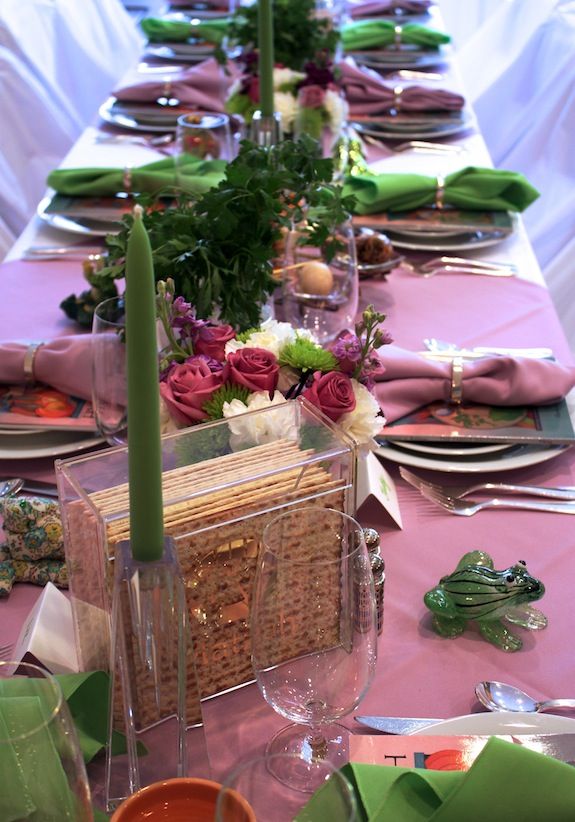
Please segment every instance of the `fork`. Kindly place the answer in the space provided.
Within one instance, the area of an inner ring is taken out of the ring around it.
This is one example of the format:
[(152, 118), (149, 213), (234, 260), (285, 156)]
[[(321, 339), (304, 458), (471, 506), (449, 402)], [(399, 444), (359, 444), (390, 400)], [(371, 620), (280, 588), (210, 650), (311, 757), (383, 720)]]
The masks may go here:
[(483, 491), (508, 492), (514, 494), (545, 497), (551, 499), (567, 501), (575, 501), (575, 487), (550, 487), (486, 482), (474, 484), (470, 486), (445, 486), (422, 479), (404, 467), (400, 467), (400, 474), (404, 480), (424, 494), (424, 490), (440, 499), (461, 499), (472, 493)]
[(0, 645), (0, 660), (4, 660), (9, 659), (11, 653), (13, 649), (13, 644), (9, 643), (9, 644)]
[(427, 278), (431, 277), (439, 273), (459, 273), (482, 276), (489, 276), (503, 278), (514, 277), (516, 272), (510, 268), (487, 268), (483, 266), (477, 266), (473, 260), (468, 260), (466, 265), (462, 263), (456, 264), (439, 263), (433, 267), (429, 267), (429, 264), (417, 265), (413, 263), (403, 262), (400, 267), (411, 273)]
[(419, 489), (423, 496), (452, 513), (462, 516), (471, 516), (486, 508), (505, 509), (514, 509), (560, 513), (575, 514), (575, 502), (564, 502), (515, 500), (510, 498), (494, 498), (480, 502), (466, 501), (439, 494), (428, 489)]

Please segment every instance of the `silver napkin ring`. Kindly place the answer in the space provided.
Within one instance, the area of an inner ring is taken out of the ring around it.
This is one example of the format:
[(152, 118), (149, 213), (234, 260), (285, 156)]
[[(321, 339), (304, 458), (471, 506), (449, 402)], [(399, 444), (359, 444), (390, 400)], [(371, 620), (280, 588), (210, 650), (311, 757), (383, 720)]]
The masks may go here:
[(451, 381), (450, 402), (457, 405), (461, 405), (463, 398), (463, 358), (459, 357), (454, 357), (452, 361)]
[(444, 177), (438, 174), (436, 180), (437, 185), (435, 195), (435, 204), (438, 209), (443, 209), (444, 205), (445, 183)]
[(29, 344), (25, 352), (23, 364), (24, 380), (26, 384), (32, 384), (36, 382), (34, 371), (35, 359), (39, 348), (45, 343), (41, 342), (35, 342)]
[(401, 96), (404, 90), (402, 86), (395, 86), (393, 90), (394, 98), (393, 106), (398, 112), (401, 107)]
[(402, 26), (397, 24), (394, 28), (394, 43), (395, 47), (399, 49), (402, 43)]
[(172, 82), (169, 78), (164, 81), (162, 96), (169, 100), (171, 96), (172, 86)]

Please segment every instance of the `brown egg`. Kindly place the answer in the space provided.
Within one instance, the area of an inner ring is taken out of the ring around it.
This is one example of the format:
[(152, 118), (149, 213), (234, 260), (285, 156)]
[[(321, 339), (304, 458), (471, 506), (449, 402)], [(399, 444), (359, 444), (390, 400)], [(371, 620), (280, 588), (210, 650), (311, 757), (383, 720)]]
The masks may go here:
[(301, 291), (308, 294), (323, 295), (328, 295), (332, 291), (333, 285), (333, 275), (328, 265), (321, 262), (313, 261), (304, 264), (299, 271), (299, 285)]

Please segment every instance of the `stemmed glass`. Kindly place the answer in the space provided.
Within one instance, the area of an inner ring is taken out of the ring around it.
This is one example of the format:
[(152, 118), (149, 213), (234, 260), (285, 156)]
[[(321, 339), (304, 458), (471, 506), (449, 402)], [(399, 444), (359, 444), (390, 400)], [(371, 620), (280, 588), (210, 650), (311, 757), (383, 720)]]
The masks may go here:
[(99, 431), (111, 445), (127, 444), (127, 393), (125, 337), (125, 310), (123, 298), (114, 297), (100, 303), (94, 311), (92, 333), (92, 402), (96, 424)]
[(321, 246), (312, 245), (310, 227), (304, 222), (288, 234), (285, 258), (281, 270), (283, 282), (283, 299), (285, 318), (296, 328), (310, 330), (321, 345), (332, 341), (344, 328), (353, 328), (358, 305), (359, 286), (354, 232), (350, 221), (338, 226), (328, 241)]
[(86, 772), (74, 726), (57, 680), (46, 671), (36, 665), (0, 661), (0, 772), (2, 776), (2, 787), (0, 791), (0, 820), (33, 819), (37, 822), (91, 822), (93, 815)]
[[(279, 713), (294, 723), (280, 730), (268, 744), (269, 768), (279, 780), (297, 790), (312, 792), (322, 783), (322, 762), (338, 767), (348, 761), (347, 731), (335, 721), (355, 709), (365, 694), (373, 676), (377, 653), (376, 615), (373, 580), (362, 530), (353, 518), (337, 510), (312, 506), (293, 509), (279, 515), (265, 527), (255, 580), (251, 609), (252, 662), (258, 685), (266, 701)], [(294, 754), (288, 763), (271, 755), (279, 753)]]

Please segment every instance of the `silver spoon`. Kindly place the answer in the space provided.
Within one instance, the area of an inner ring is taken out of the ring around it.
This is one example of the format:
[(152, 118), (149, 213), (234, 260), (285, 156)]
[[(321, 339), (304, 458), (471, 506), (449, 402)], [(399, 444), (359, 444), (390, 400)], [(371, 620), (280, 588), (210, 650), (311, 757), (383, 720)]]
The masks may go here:
[(559, 709), (575, 709), (575, 699), (557, 699), (541, 701), (536, 700), (515, 686), (495, 681), (484, 681), (477, 684), (475, 688), (475, 693), (479, 701), (491, 711), (538, 712), (553, 711)]
[(0, 480), (0, 498), (11, 496), (18, 493), (22, 488), (24, 484), (24, 479), (18, 478), (11, 478), (13, 479)]

